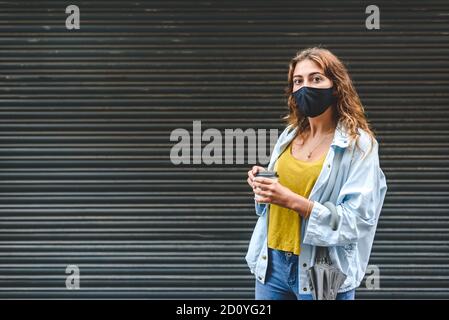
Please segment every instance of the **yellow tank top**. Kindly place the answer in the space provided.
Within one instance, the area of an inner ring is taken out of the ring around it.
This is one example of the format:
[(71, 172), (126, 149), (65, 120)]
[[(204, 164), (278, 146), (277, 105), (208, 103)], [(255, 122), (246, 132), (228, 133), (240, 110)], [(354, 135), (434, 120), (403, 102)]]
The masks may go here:
[[(291, 147), (293, 143), (290, 143), (277, 160), (274, 168), (277, 172), (279, 176), (279, 183), (296, 193), (306, 198), (308, 198), (311, 191), (321, 171), (326, 155), (317, 161), (307, 162), (299, 160), (293, 157)], [(268, 224), (268, 247), (274, 249), (291, 252), (297, 255), (300, 255), (300, 232), (301, 222), (300, 215), (294, 211), (274, 204), (270, 204)]]

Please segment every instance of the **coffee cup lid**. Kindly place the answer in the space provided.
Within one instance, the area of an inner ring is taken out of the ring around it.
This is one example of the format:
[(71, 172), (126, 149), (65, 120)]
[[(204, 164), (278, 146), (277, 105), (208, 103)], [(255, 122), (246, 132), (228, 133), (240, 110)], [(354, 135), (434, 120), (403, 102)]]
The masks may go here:
[(278, 177), (278, 176), (277, 172), (273, 171), (260, 171), (262, 172), (258, 172), (255, 176), (256, 177), (268, 177), (266, 178)]

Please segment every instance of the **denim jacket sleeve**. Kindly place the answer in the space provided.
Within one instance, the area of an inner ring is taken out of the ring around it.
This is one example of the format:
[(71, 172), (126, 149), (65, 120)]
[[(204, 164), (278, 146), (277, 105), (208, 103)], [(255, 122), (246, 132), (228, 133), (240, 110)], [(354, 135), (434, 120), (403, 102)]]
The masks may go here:
[[(387, 189), (385, 177), (379, 165), (378, 148), (378, 144), (376, 140), (371, 151), (371, 152), (363, 158), (361, 152), (354, 151), (354, 156), (350, 166), (347, 180), (341, 185), (336, 204), (330, 202), (320, 203), (315, 200), (304, 234), (304, 243), (316, 246), (341, 246), (353, 243), (366, 236), (375, 232), (380, 211), (382, 207), (385, 195)], [(362, 148), (366, 152), (367, 148)]]

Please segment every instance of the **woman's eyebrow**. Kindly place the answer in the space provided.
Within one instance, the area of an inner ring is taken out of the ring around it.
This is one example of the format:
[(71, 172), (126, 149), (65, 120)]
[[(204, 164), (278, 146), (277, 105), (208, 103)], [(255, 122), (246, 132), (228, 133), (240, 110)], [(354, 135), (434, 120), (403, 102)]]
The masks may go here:
[[(324, 76), (325, 75), (320, 72), (313, 72), (311, 73), (307, 76), (311, 76), (317, 74)], [(294, 75), (293, 78), (298, 77), (302, 77), (302, 75)]]

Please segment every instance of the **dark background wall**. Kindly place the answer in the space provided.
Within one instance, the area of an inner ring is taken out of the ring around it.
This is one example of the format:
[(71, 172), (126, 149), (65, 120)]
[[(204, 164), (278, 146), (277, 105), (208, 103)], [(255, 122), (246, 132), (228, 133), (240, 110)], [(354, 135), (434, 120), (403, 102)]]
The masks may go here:
[[(253, 298), (253, 279), (243, 260), (256, 218), (251, 194), (245, 180), (250, 165), (173, 165), (170, 161), (170, 132), (176, 128), (192, 129), (192, 120), (201, 120), (203, 128), (283, 129), (282, 117), (287, 112), (283, 95), (289, 59), (301, 48), (322, 44), (338, 55), (347, 65), (380, 142), (381, 165), (387, 175), (389, 190), (383, 209), (370, 263), (381, 268), (380, 290), (368, 291), (362, 283), (358, 298), (449, 298), (449, 89), (449, 38), (448, 34), (449, 2), (445, 1), (265, 1), (4, 1), (0, 2), (0, 297), (134, 297), (157, 298)], [(81, 30), (68, 31), (65, 27), (65, 6), (76, 3), (81, 9)], [(365, 29), (365, 7), (371, 3), (380, 6), (381, 30)], [(80, 267), (81, 290), (67, 290), (65, 269), (70, 263)]]

